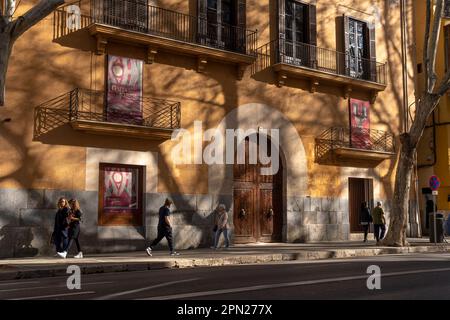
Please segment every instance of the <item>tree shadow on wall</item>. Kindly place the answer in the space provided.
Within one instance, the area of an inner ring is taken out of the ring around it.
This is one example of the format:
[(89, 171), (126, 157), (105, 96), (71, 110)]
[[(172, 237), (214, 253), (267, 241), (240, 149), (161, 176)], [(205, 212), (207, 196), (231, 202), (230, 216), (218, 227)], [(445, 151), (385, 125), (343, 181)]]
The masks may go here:
[[(34, 238), (34, 235), (31, 228), (23, 228), (15, 226), (10, 224), (3, 226), (0, 230), (0, 257), (31, 257), (35, 256), (39, 253), (39, 249), (32, 246), (32, 242)], [(18, 232), (18, 228), (24, 229)]]

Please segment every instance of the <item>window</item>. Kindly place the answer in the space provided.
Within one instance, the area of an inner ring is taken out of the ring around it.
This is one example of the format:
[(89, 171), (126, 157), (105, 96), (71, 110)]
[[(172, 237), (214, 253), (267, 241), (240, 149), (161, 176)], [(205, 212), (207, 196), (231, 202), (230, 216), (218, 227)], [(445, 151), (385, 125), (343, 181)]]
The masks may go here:
[(445, 0), (444, 9), (444, 17), (446, 18), (450, 18), (450, 0)]
[(376, 50), (375, 41), (375, 29), (374, 24), (354, 19), (344, 15), (343, 19), (344, 25), (344, 53), (339, 64), (345, 66), (345, 75), (352, 77), (377, 82), (377, 76)]
[(368, 47), (367, 43), (366, 34), (367, 27), (366, 23), (352, 19), (349, 19), (349, 66), (350, 76), (357, 78), (363, 78), (365, 74), (365, 68), (364, 63), (368, 56)]
[(95, 19), (100, 22), (130, 30), (143, 32), (147, 32), (148, 8), (148, 0), (104, 0), (102, 1), (94, 2), (93, 4), (96, 15)]
[(139, 166), (116, 164), (108, 164), (100, 163), (99, 191), (99, 225), (126, 225), (141, 226), (143, 223), (142, 219), (143, 207), (143, 194), (144, 168)]
[(307, 46), (304, 45), (308, 42), (307, 35), (307, 6), (297, 2), (289, 0), (286, 1), (285, 30), (285, 53), (290, 63), (301, 65), (307, 57)]
[(316, 7), (313, 5), (306, 4), (293, 0), (279, 0), (279, 42), (280, 58), (281, 62), (302, 66), (312, 67), (316, 67), (315, 59), (316, 53)]
[(207, 40), (215, 44), (219, 47), (223, 47), (232, 48), (233, 46), (235, 18), (234, 0), (207, 0), (207, 26), (208, 32), (207, 36)]
[(245, 0), (198, 0), (199, 32), (199, 37), (202, 44), (229, 50), (232, 51), (245, 51), (246, 31), (245, 6)]

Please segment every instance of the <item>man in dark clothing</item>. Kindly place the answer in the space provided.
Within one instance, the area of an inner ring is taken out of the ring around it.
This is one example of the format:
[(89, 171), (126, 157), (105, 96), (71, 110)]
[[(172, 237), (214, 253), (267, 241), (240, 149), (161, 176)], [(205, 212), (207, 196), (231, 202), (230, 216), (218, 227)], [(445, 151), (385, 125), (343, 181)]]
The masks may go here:
[(437, 207), (434, 203), (434, 202), (431, 198), (427, 198), (429, 199), (426, 202), (426, 229), (429, 229), (430, 227), (430, 213), (432, 213), (435, 211), (437, 211)]
[(377, 245), (379, 245), (381, 240), (383, 240), (386, 230), (386, 222), (384, 210), (382, 209), (382, 205), (381, 201), (377, 201), (377, 206), (373, 209), (371, 214), (373, 223), (374, 225), (374, 230), (375, 236), (377, 243)]
[(172, 201), (166, 198), (165, 204), (159, 210), (159, 219), (157, 232), (157, 237), (146, 250), (147, 254), (150, 256), (152, 256), (153, 247), (157, 245), (164, 237), (167, 239), (170, 251), (170, 255), (175, 256), (180, 254), (175, 252), (173, 246), (173, 242), (172, 229), (170, 215), (170, 208)]

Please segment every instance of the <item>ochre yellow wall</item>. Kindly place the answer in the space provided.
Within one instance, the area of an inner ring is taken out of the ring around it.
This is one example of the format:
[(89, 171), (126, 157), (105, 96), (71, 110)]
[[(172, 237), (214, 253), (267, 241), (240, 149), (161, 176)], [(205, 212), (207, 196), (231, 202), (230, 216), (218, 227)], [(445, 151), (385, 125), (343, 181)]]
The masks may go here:
[[(0, 118), (11, 117), (13, 122), (0, 125), (0, 188), (40, 188), (85, 189), (85, 147), (95, 147), (158, 152), (159, 168), (158, 192), (208, 193), (207, 165), (173, 165), (170, 154), (174, 144), (169, 141), (161, 143), (122, 138), (111, 138), (78, 133), (67, 126), (39, 141), (32, 141), (34, 122), (33, 107), (77, 87), (103, 90), (105, 57), (61, 46), (52, 42), (52, 16), (50, 15), (18, 40), (14, 48), (7, 77), (7, 96), (6, 107), (0, 109)], [(144, 94), (182, 102), (182, 127), (192, 132), (194, 120), (202, 120), (206, 129), (216, 127), (226, 114), (238, 106), (251, 102), (264, 103), (282, 111), (297, 129), (306, 148), (309, 181), (308, 194), (316, 197), (337, 196), (346, 188), (347, 176), (358, 175), (366, 170), (319, 165), (314, 162), (314, 138), (331, 126), (348, 126), (348, 101), (342, 97), (342, 89), (334, 86), (320, 86), (317, 93), (311, 94), (307, 82), (289, 80), (289, 85), (282, 88), (275, 87), (273, 75), (264, 75), (257, 81), (252, 78), (249, 67), (243, 80), (237, 82), (235, 68), (228, 65), (210, 61), (205, 74), (196, 73), (196, 59), (170, 54), (158, 54), (155, 63), (144, 67)], [(356, 0), (324, 1), (318, 0), (317, 5), (317, 22), (318, 46), (336, 49), (336, 18), (344, 13), (360, 19), (374, 21), (373, 4), (379, 7), (380, 19), (376, 19), (377, 61), (387, 62), (387, 89), (379, 94), (375, 104), (371, 107), (371, 128), (389, 131), (398, 136), (400, 129), (399, 115), (401, 111), (402, 96), (400, 38), (400, 7), (387, 1)], [(276, 18), (276, 0), (247, 0), (247, 29), (258, 29), (258, 46), (268, 43), (271, 35), (276, 34), (276, 22), (268, 17)], [(369, 171), (369, 176), (374, 176), (382, 182), (380, 197), (391, 193), (395, 169), (395, 161), (385, 161), (375, 169)], [(196, 1), (176, 0), (154, 1), (159, 6), (188, 13), (195, 14)], [(139, 48), (111, 45), (108, 49), (111, 54), (121, 54), (144, 59), (145, 51)], [(22, 13), (37, 1), (22, 0), (18, 13)], [(352, 97), (368, 99), (367, 95), (354, 90)], [(409, 90), (413, 93), (413, 75), (410, 75)]]
[[(450, 194), (450, 125), (440, 125), (436, 127), (436, 153), (437, 155), (436, 162), (433, 166), (425, 167), (419, 170), (419, 188), (428, 187), (428, 180), (431, 175), (436, 175), (440, 178), (441, 184), (438, 197), (438, 210), (450, 210), (450, 202), (447, 201)], [(423, 44), (424, 42), (426, 1), (415, 1), (416, 42), (418, 63), (422, 63), (423, 57)], [(442, 79), (445, 73), (445, 54), (444, 25), (450, 24), (450, 20), (443, 19), (438, 45), (438, 49), (436, 59), (436, 70), (438, 79)], [(418, 153), (419, 164), (432, 164), (432, 160), (426, 158), (433, 154), (430, 147), (432, 139), (432, 127), (425, 129), (423, 138), (419, 146)], [(441, 100), (435, 111), (435, 122), (443, 124), (450, 122), (450, 97), (446, 95), (441, 98)], [(424, 88), (424, 73), (420, 73), (418, 79), (418, 84), (419, 94)], [(432, 125), (431, 116), (428, 124)], [(424, 205), (423, 196), (422, 199), (422, 206)]]

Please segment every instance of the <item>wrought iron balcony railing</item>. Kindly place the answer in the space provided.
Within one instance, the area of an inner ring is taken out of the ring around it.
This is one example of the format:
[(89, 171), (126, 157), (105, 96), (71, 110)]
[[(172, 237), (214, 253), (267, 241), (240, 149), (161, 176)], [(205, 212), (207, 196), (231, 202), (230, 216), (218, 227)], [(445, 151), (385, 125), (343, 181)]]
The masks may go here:
[(54, 21), (53, 38), (57, 39), (81, 29), (86, 28), (94, 24), (102, 24), (127, 30), (175, 40), (188, 43), (254, 56), (257, 43), (257, 32), (237, 26), (216, 22), (211, 22), (206, 19), (150, 5), (145, 1), (138, 0), (134, 1), (128, 0), (81, 0), (58, 8), (54, 13)]
[(146, 97), (138, 99), (130, 97), (121, 97), (123, 103), (129, 102), (141, 109), (134, 112), (130, 112), (122, 111), (105, 107), (105, 96), (104, 92), (78, 88), (71, 91), (40, 105), (35, 108), (35, 129), (34, 134), (35, 138), (52, 130), (66, 123), (73, 123), (79, 121), (83, 121), (102, 124), (112, 124), (119, 125), (117, 130), (120, 134), (120, 125), (144, 129), (172, 130), (180, 127), (181, 116), (180, 103), (171, 101)]
[(390, 133), (384, 131), (369, 129), (363, 129), (355, 127), (351, 128), (337, 127), (333, 127), (328, 129), (315, 139), (315, 151), (316, 161), (320, 161), (331, 151), (339, 149), (351, 149), (361, 151), (381, 153), (392, 154), (395, 152), (394, 136)]
[(254, 73), (261, 71), (275, 64), (280, 63), (319, 71), (331, 74), (344, 76), (356, 79), (360, 79), (386, 85), (386, 64), (373, 60), (355, 57), (351, 55), (333, 50), (322, 48), (304, 43), (290, 41), (283, 39), (277, 39), (257, 49), (257, 59), (254, 66)]

